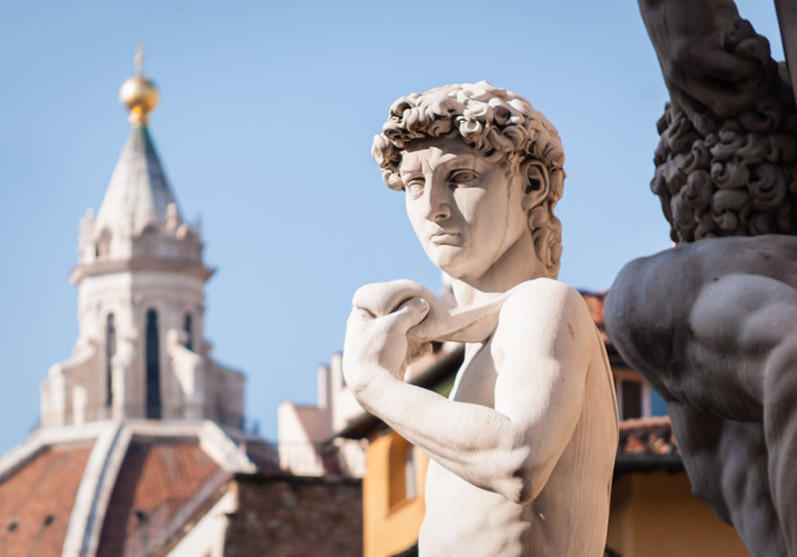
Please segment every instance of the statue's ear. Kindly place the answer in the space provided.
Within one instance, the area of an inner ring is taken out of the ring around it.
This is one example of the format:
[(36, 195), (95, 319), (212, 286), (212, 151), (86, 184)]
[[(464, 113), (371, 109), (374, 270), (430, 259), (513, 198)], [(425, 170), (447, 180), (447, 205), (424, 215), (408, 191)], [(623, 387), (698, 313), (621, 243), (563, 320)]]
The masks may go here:
[(530, 161), (524, 165), (522, 169), (524, 193), (523, 198), (523, 209), (528, 210), (538, 205), (548, 195), (550, 186), (549, 175), (546, 167), (540, 161)]

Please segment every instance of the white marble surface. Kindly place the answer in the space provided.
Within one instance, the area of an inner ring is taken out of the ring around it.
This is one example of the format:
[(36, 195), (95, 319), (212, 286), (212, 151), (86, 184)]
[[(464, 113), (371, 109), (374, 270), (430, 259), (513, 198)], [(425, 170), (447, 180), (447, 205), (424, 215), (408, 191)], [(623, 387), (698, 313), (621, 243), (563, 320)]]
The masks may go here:
[[(606, 353), (583, 300), (577, 292), (555, 279), (558, 271), (560, 226), (552, 211), (563, 190), (563, 145), (552, 125), (523, 98), (484, 83), (450, 86), (398, 99), (373, 149), (388, 186), (403, 191), (409, 220), (428, 258), (452, 278), (455, 307), (408, 279), (367, 285), (356, 292), (347, 328), (343, 360), (344, 377), (361, 405), (431, 456), (426, 489), (426, 512), (419, 541), (421, 555), (517, 556), (524, 555), (602, 555), (605, 543), (612, 472), (618, 439), (616, 402)], [(403, 381), (407, 365), (428, 350), (429, 341), (453, 340), (466, 342), (465, 358), (448, 398)]]

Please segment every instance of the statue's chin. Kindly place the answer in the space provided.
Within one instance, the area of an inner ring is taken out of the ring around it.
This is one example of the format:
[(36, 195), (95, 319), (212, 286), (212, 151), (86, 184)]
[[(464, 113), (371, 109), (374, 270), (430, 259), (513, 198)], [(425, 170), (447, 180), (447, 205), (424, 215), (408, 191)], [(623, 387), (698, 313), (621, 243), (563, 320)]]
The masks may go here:
[(463, 248), (459, 246), (452, 246), (444, 245), (440, 246), (433, 246), (425, 251), (432, 263), (453, 278), (456, 279), (462, 278), (466, 273), (467, 262)]

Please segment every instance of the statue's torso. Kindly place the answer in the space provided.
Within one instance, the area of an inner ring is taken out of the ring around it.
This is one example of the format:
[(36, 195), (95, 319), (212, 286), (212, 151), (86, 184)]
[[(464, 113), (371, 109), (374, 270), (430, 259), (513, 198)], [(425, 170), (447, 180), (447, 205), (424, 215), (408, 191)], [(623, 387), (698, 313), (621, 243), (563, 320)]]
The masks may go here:
[(702, 411), (742, 421), (761, 421), (762, 367), (772, 348), (778, 344), (784, 331), (792, 331), (797, 314), (797, 240), (794, 236), (771, 236), (715, 238), (684, 245), (632, 262), (624, 268), (610, 291), (606, 306), (607, 327), (616, 347), (631, 366), (644, 375), (665, 398), (684, 402)]
[[(502, 495), (474, 486), (433, 461), (429, 465), (426, 484), (426, 513), (419, 540), (421, 555), (428, 557), (460, 555), (492, 557), (537, 555), (542, 556), (598, 556), (603, 554), (608, 518), (610, 489), (617, 439), (616, 405), (611, 377), (602, 343), (596, 333), (593, 344), (582, 348), (592, 353), (586, 380), (585, 397), (576, 429), (540, 494), (528, 504), (516, 504)], [(495, 382), (499, 374), (491, 348), (500, 333), (501, 327), (485, 344), (467, 344), (465, 361), (459, 371), (449, 399), (494, 407)], [(529, 381), (535, 381), (531, 364), (528, 374)]]

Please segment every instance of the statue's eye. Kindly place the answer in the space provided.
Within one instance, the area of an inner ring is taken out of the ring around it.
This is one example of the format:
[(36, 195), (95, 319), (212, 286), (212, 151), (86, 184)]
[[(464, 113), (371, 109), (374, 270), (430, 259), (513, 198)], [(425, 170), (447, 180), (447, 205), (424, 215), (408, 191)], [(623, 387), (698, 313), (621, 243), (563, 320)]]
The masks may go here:
[(455, 184), (467, 185), (471, 183), (477, 179), (478, 175), (474, 172), (470, 170), (458, 170), (453, 172), (450, 176), (450, 181)]
[(424, 183), (424, 178), (416, 177), (411, 179), (406, 182), (406, 191), (414, 195), (418, 195), (423, 191)]

